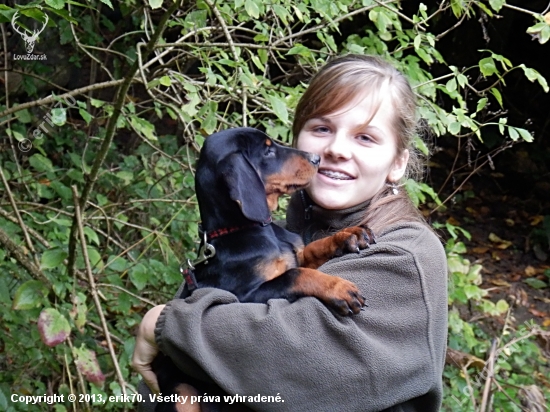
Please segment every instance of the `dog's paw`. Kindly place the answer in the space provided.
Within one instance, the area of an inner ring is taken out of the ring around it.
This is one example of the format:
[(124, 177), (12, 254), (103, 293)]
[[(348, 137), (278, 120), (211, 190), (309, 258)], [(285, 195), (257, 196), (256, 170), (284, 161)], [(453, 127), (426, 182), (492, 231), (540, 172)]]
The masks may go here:
[(325, 304), (334, 309), (338, 313), (343, 316), (348, 316), (359, 313), (363, 308), (367, 306), (365, 303), (366, 298), (361, 293), (355, 284), (339, 277), (335, 277), (333, 286), (327, 291), (327, 295), (324, 300)]
[(371, 229), (365, 226), (355, 226), (343, 229), (332, 236), (332, 239), (334, 243), (334, 256), (336, 257), (348, 253), (358, 253), (362, 250), (367, 248), (372, 244), (376, 243), (374, 234)]

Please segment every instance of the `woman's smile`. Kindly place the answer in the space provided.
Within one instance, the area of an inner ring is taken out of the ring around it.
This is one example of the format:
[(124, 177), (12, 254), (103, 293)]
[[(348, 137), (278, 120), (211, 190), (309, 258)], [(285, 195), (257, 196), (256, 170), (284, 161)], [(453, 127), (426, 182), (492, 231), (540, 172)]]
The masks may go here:
[(355, 178), (346, 172), (339, 170), (329, 168), (325, 168), (321, 166), (318, 171), (318, 175), (319, 174), (328, 178), (332, 180), (352, 180)]

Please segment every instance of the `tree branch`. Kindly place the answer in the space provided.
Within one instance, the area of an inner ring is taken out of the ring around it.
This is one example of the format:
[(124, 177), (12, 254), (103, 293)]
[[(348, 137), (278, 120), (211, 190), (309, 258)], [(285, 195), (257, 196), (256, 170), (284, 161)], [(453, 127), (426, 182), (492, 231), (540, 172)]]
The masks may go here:
[(86, 93), (92, 90), (94, 90), (116, 86), (121, 85), (124, 81), (124, 79), (119, 79), (91, 85), (84, 87), (62, 94), (58, 96), (51, 95), (45, 98), (40, 99), (15, 106), (0, 112), (0, 119), (5, 116), (15, 113), (22, 110), (38, 106), (40, 106), (52, 103), (60, 99), (65, 99), (66, 97), (70, 97)]

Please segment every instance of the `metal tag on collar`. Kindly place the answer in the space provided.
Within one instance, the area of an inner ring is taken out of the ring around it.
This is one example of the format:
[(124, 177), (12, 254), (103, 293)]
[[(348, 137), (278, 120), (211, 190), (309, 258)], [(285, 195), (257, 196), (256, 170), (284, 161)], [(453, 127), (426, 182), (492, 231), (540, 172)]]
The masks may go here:
[(216, 253), (214, 246), (207, 242), (207, 236), (206, 232), (203, 232), (203, 240), (200, 248), (198, 253), (198, 257), (191, 264), (194, 266), (201, 263), (208, 264), (208, 260), (214, 257)]
[(208, 260), (215, 256), (216, 252), (214, 246), (208, 243), (207, 242), (207, 237), (206, 232), (203, 232), (203, 241), (199, 250), (197, 258), (193, 260), (189, 259), (184, 263), (181, 264), (180, 268), (180, 272), (184, 277), (187, 270), (194, 271), (196, 265), (203, 263), (208, 265)]

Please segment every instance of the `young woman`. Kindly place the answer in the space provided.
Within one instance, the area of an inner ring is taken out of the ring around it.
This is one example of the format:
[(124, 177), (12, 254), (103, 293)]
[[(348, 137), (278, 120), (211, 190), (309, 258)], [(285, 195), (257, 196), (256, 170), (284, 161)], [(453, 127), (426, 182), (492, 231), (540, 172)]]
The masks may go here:
[(447, 267), (443, 247), (399, 184), (419, 164), (411, 143), (415, 134), (415, 98), (407, 79), (389, 64), (376, 57), (348, 55), (329, 62), (313, 79), (298, 105), (293, 128), (296, 148), (321, 155), (320, 168), (310, 187), (292, 196), (287, 213), (287, 229), (301, 234), (306, 243), (351, 225), (366, 224), (377, 234), (377, 243), (359, 253), (332, 259), (319, 269), (325, 273), (337, 275), (356, 283), (366, 298), (368, 308), (357, 316), (343, 317), (334, 314), (315, 298), (303, 298), (293, 303), (278, 298), (263, 304), (240, 303), (230, 292), (211, 288), (198, 289), (186, 300), (175, 300), (151, 309), (143, 319), (137, 338), (133, 364), (150, 388), (157, 390), (156, 381), (149, 365), (159, 350), (173, 358), (184, 371), (195, 375), (200, 368), (230, 394), (271, 396), (271, 402), (249, 402), (252, 411), (419, 411), (424, 412), (439, 411), (442, 395), (442, 376), (446, 346), (447, 320)]

